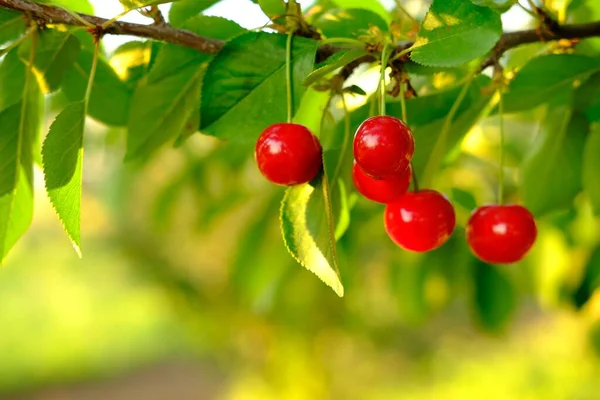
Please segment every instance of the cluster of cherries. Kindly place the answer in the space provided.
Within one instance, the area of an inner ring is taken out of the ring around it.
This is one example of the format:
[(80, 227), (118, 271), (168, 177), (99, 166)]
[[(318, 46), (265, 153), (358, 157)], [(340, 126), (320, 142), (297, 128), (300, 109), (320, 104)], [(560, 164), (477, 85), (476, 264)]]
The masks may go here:
[[(389, 237), (399, 246), (409, 251), (424, 252), (438, 248), (446, 242), (455, 228), (455, 214), (453, 206), (445, 196), (435, 190), (417, 190), (409, 192), (412, 173), (411, 160), (414, 153), (414, 138), (409, 127), (397, 118), (389, 116), (377, 116), (365, 120), (356, 131), (353, 145), (354, 151), (353, 180), (357, 190), (367, 199), (385, 204), (384, 225)], [(288, 186), (311, 182), (322, 168), (322, 149), (317, 137), (302, 125), (290, 123), (279, 123), (270, 126), (262, 132), (256, 144), (255, 157), (262, 175), (275, 184)], [(471, 216), (466, 228), (468, 245), (476, 256), (487, 263), (513, 263), (523, 258), (535, 241), (537, 233), (534, 218), (527, 209), (518, 205), (491, 205), (477, 208)]]

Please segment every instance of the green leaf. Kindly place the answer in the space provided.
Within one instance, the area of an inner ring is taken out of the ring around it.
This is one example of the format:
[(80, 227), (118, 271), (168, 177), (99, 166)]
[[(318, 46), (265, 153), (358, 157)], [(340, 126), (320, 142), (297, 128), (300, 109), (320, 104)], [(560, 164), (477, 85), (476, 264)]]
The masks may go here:
[(590, 122), (600, 121), (600, 72), (597, 72), (575, 89), (574, 98), (574, 108), (579, 111), (583, 112)]
[[(212, 56), (179, 46), (167, 44), (161, 48), (151, 69), (147, 76), (146, 81), (139, 85), (134, 94), (131, 105), (128, 126), (127, 153), (126, 159), (149, 156), (163, 144), (181, 135), (186, 137), (197, 129), (186, 128), (188, 122), (198, 120), (197, 112), (200, 104), (200, 91), (205, 65)], [(243, 28), (231, 21), (216, 17), (196, 16), (185, 22), (184, 27), (192, 32), (225, 40), (242, 32)]]
[(475, 287), (473, 301), (475, 316), (485, 329), (495, 332), (501, 331), (506, 325), (510, 317), (513, 313), (516, 307), (516, 291), (510, 279), (500, 272), (498, 268), (479, 261), (474, 261), (474, 283)]
[(513, 6), (517, 3), (517, 0), (469, 0), (474, 4), (478, 6), (488, 7), (497, 11), (498, 12), (503, 13), (509, 10)]
[[(337, 271), (337, 262), (330, 244), (325, 245), (326, 251), (320, 249), (317, 241), (328, 229), (323, 227), (323, 209), (326, 205), (328, 193), (326, 188), (321, 194), (314, 187), (322, 184), (326, 177), (322, 176), (313, 182), (289, 187), (286, 191), (281, 205), (280, 220), (283, 238), (286, 246), (291, 255), (304, 267), (315, 274), (326, 284), (333, 289), (338, 296), (342, 297), (344, 290)], [(318, 227), (316, 234), (311, 231), (311, 225)], [(327, 257), (331, 258), (331, 264)]]
[(390, 23), (392, 19), (390, 14), (382, 4), (377, 0), (363, 1), (365, 0), (332, 0), (338, 7), (345, 9), (364, 9), (375, 13), (379, 15), (386, 23), (386, 25)]
[[(74, 63), (80, 51), (80, 42), (69, 32), (62, 32), (50, 29), (39, 33), (35, 47), (35, 53), (32, 68), (38, 80), (38, 82), (43, 93), (48, 94), (58, 89), (65, 73)], [(19, 47), (19, 55), (24, 62), (28, 65), (31, 47), (34, 38), (30, 38)]]
[(153, 46), (160, 46), (161, 50), (164, 44), (157, 42), (143, 41), (129, 41), (118, 47), (114, 52), (110, 59), (110, 64), (119, 78), (125, 83), (128, 88), (132, 91), (136, 88), (138, 84), (147, 74), (153, 61), (156, 57), (159, 50)]
[[(286, 119), (285, 58), (286, 36), (274, 34), (249, 32), (239, 36), (227, 43), (208, 66), (203, 82), (202, 93), (201, 124), (200, 128), (202, 132), (222, 138), (248, 143), (253, 143), (262, 130), (269, 125)], [(305, 89), (301, 83), (312, 70), (317, 42), (312, 40), (296, 37), (293, 41), (292, 59), (294, 103), (297, 107)]]
[(377, 13), (361, 8), (355, 8), (343, 9), (339, 8), (330, 10), (320, 15), (313, 23), (314, 26), (321, 30), (324, 35), (329, 38), (340, 37), (356, 38), (367, 31), (371, 26), (375, 26), (384, 32), (388, 30), (388, 23)]
[(20, 13), (14, 12), (10, 10), (4, 9), (0, 9), (0, 44), (8, 42), (16, 39), (25, 33), (26, 25), (24, 16)]
[(477, 6), (468, 1), (460, 0), (434, 0), (434, 1), (421, 26), (411, 54), (411, 60), (426, 65), (447, 67), (459, 65), (486, 54), (495, 44), (499, 39), (502, 33), (502, 26), (500, 15), (489, 8)]
[(564, 102), (569, 99), (568, 94), (572, 91), (575, 81), (584, 79), (591, 74), (600, 70), (600, 62), (590, 57), (573, 54), (551, 54), (534, 58), (521, 69), (510, 83), (504, 97), (504, 112), (513, 112), (526, 110), (547, 102), (562, 98)]
[(202, 12), (206, 9), (219, 2), (221, 0), (182, 0), (172, 4), (169, 13), (169, 20), (172, 25), (179, 28), (188, 19)]
[(23, 82), (19, 89), (22, 99), (0, 112), (0, 124), (2, 131), (0, 138), (0, 262), (1, 264), (9, 251), (28, 228), (31, 222), (33, 214), (33, 149), (41, 122), (41, 116), (40, 112), (42, 97), (34, 81), (34, 77), (30, 76), (28, 80)]
[(265, 15), (271, 19), (278, 16), (284, 16), (287, 12), (287, 6), (284, 0), (258, 0), (258, 3), (261, 9), (265, 14)]
[(453, 204), (457, 204), (461, 206), (465, 209), (470, 211), (475, 209), (477, 207), (477, 203), (475, 198), (472, 193), (466, 191), (459, 188), (451, 188), (451, 198)]
[(65, 7), (71, 11), (73, 11), (90, 15), (94, 15), (94, 10), (92, 6), (88, 0), (37, 0), (36, 2), (40, 3), (51, 4), (56, 4)]
[(85, 105), (83, 101), (70, 104), (58, 115), (52, 124), (43, 145), (42, 152), (43, 166), (47, 193), (56, 212), (77, 253), (81, 258), (80, 218), (82, 186), (83, 138), (85, 122)]
[(25, 78), (26, 72), (24, 64), (19, 58), (17, 51), (19, 49), (14, 49), (6, 55), (0, 65), (0, 110), (3, 110), (21, 100), (23, 93), (23, 88), (25, 84)]
[(597, 123), (592, 125), (592, 131), (586, 140), (583, 158), (583, 187), (592, 205), (595, 214), (600, 216), (600, 124)]
[[(112, 68), (107, 62), (99, 57), (88, 107), (88, 115), (103, 123), (115, 126), (126, 126), (132, 93), (123, 81), (121, 81)], [(84, 49), (79, 55), (74, 65), (66, 72), (61, 86), (63, 91), (70, 102), (83, 101), (88, 82), (94, 54)]]
[(585, 139), (590, 127), (584, 116), (578, 113), (574, 113), (568, 106), (548, 108), (546, 116), (541, 125), (540, 132), (530, 152), (522, 165), (521, 190), (522, 199), (530, 211), (536, 216), (541, 216), (553, 210), (568, 207), (582, 188), (582, 155), (585, 143)]
[(584, 271), (581, 281), (573, 294), (573, 301), (576, 307), (580, 309), (589, 301), (593, 294), (600, 286), (600, 247), (596, 247), (586, 265)]
[(143, 8), (144, 7), (158, 5), (168, 3), (173, 1), (175, 0), (119, 0), (126, 10), (131, 9)]
[(342, 51), (327, 59), (327, 61), (308, 75), (305, 79), (303, 83), (305, 86), (309, 86), (321, 79), (325, 77), (330, 73), (364, 56), (367, 52), (363, 49), (357, 49), (355, 50)]

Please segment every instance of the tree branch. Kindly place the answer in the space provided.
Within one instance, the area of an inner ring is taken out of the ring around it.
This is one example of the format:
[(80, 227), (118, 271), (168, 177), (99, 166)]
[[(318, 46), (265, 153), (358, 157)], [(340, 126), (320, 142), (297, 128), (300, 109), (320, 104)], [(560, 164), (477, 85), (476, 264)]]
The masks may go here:
[[(188, 31), (174, 28), (167, 24), (145, 25), (116, 21), (104, 30), (104, 34), (129, 35), (171, 43), (194, 49), (204, 53), (215, 54), (225, 45), (223, 41), (211, 38), (202, 37)], [(493, 65), (506, 51), (525, 44), (563, 39), (579, 39), (600, 36), (600, 21), (583, 24), (557, 25), (550, 30), (543, 30), (535, 29), (504, 33), (493, 49), (489, 58), (483, 62), (483, 67)], [(0, 7), (10, 9), (26, 15), (40, 23), (47, 24), (61, 24), (75, 26), (84, 26), (82, 22), (65, 10), (27, 0), (0, 0)], [(322, 61), (341, 49), (331, 45), (320, 46), (317, 58)], [(107, 20), (103, 18), (82, 14), (77, 14), (84, 20), (100, 28)]]

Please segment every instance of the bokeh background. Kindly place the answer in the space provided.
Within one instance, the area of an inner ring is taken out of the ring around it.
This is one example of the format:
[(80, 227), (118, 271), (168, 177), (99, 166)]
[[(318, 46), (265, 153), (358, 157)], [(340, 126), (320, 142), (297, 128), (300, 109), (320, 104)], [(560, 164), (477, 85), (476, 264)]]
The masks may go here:
[[(31, 228), (0, 270), (0, 399), (60, 400), (65, 399), (468, 399), (600, 399), (600, 292), (582, 293), (586, 270), (600, 255), (592, 253), (600, 241), (600, 225), (583, 195), (570, 208), (552, 213), (539, 221), (540, 234), (535, 248), (523, 262), (509, 266), (490, 266), (475, 261), (464, 244), (464, 224), (473, 205), (494, 201), (498, 146), (498, 118), (491, 116), (475, 125), (442, 171), (437, 185), (455, 201), (459, 226), (451, 241), (439, 250), (425, 255), (408, 254), (393, 246), (382, 227), (383, 206), (352, 197), (351, 225), (339, 244), (341, 270), (346, 293), (342, 300), (287, 255), (278, 227), (278, 208), (283, 191), (261, 179), (249, 151), (197, 133), (181, 148), (166, 148), (146, 163), (123, 165), (123, 131), (88, 122), (82, 211), (83, 259), (76, 257), (43, 191), (43, 180), (39, 173), (35, 217)], [(519, 167), (537, 134), (544, 108), (505, 117), (507, 140), (507, 192), (510, 199), (518, 202)], [(247, 0), (223, 0), (206, 13), (225, 16), (248, 28), (261, 27), (267, 20), (258, 7)], [(506, 30), (533, 26), (529, 16), (517, 8), (503, 16)], [(98, 16), (112, 17), (122, 10), (117, 0), (92, 0)], [(434, 81), (415, 84), (441, 89), (454, 83), (461, 72), (436, 74)], [(129, 38), (106, 38), (105, 47), (110, 55)], [(418, 16), (427, 8), (419, 1), (406, 1), (407, 9)], [(511, 56), (527, 58), (541, 50), (529, 45)], [(373, 74), (365, 71), (360, 87), (373, 91)], [(598, 7), (582, 5), (579, 12), (587, 17)], [(124, 20), (145, 21), (134, 12)], [(60, 93), (52, 101), (61, 105)]]

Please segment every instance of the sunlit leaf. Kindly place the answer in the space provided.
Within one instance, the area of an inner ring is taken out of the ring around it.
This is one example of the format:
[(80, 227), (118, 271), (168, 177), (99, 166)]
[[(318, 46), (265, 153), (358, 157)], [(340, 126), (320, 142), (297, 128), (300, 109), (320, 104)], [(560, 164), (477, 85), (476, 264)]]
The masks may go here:
[(82, 179), (83, 147), (83, 138), (85, 122), (85, 107), (84, 102), (77, 102), (68, 105), (56, 118), (52, 124), (43, 145), (42, 153), (45, 181), (47, 193), (56, 212), (77, 253), (81, 256), (80, 217), (81, 211)]
[(595, 214), (600, 215), (600, 124), (597, 123), (593, 125), (592, 131), (586, 140), (583, 158), (583, 187), (592, 205)]
[(338, 7), (348, 9), (364, 9), (377, 14), (387, 23), (391, 22), (392, 19), (390, 14), (382, 4), (379, 0), (371, 0), (367, 1), (361, 0), (332, 0)]
[(172, 4), (169, 13), (169, 21), (174, 27), (179, 27), (188, 19), (195, 16), (220, 1), (221, 0), (182, 0)]
[(411, 55), (412, 60), (424, 65), (449, 67), (459, 65), (486, 54), (495, 44), (499, 39), (502, 33), (502, 26), (500, 15), (490, 8), (477, 6), (468, 1), (460, 0), (434, 0), (434, 1), (422, 24)]
[(305, 86), (309, 86), (321, 79), (325, 77), (330, 73), (362, 57), (367, 54), (365, 50), (361, 49), (357, 49), (355, 50), (351, 50), (339, 52), (330, 58), (307, 76), (303, 82)]
[(342, 37), (356, 38), (366, 33), (370, 27), (376, 27), (384, 32), (388, 30), (388, 23), (377, 13), (361, 8), (350, 8), (344, 9), (340, 8), (330, 10), (320, 15), (313, 23), (314, 26), (321, 30), (324, 35), (329, 38)]

